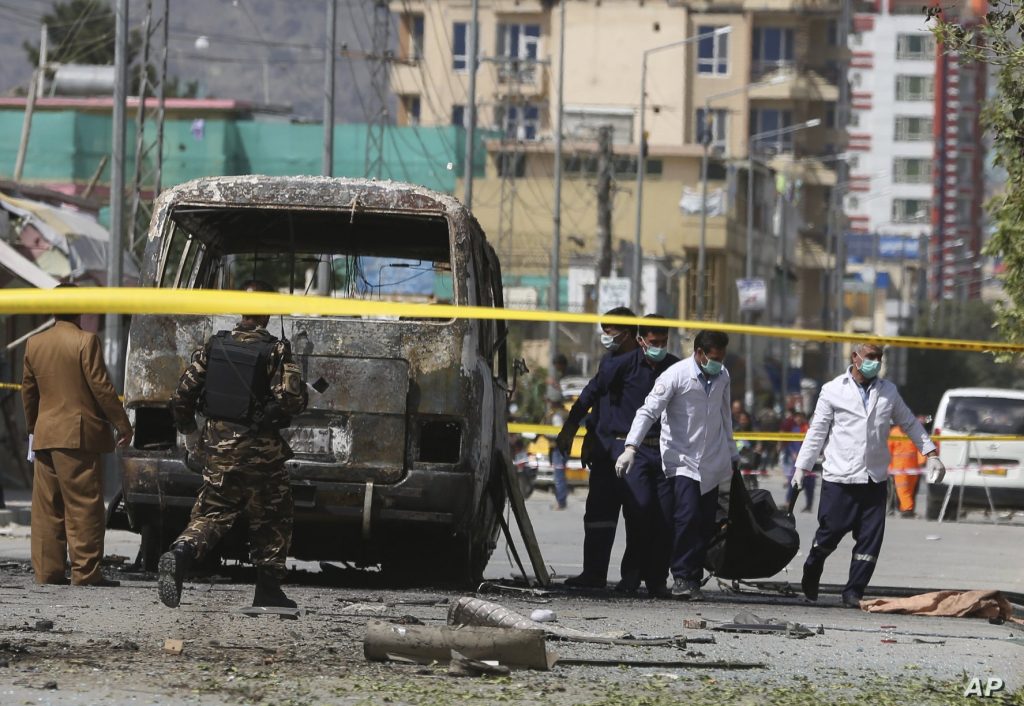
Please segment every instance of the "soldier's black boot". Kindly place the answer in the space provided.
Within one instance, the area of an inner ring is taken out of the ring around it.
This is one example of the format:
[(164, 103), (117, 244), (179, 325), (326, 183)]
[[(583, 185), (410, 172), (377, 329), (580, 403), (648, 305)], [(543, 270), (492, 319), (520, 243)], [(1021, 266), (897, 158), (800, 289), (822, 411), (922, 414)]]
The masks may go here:
[(195, 550), (190, 544), (179, 542), (171, 546), (170, 550), (166, 552), (160, 557), (158, 565), (158, 589), (160, 598), (164, 605), (174, 608), (179, 606), (181, 596), (183, 580), (195, 558)]
[(279, 579), (274, 575), (270, 569), (258, 567), (254, 598), (252, 603), (253, 607), (270, 607), (297, 608), (297, 604), (286, 596), (281, 588)]

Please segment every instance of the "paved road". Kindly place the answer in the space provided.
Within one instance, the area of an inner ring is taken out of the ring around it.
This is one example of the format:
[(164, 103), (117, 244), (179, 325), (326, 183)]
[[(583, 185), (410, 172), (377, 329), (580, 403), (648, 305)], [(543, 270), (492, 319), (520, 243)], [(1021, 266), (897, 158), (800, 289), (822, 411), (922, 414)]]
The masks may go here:
[[(624, 631), (647, 636), (681, 635), (715, 642), (646, 648), (552, 642), (548, 646), (566, 659), (760, 662), (765, 667), (748, 671), (658, 667), (560, 666), (550, 672), (515, 672), (509, 680), (488, 681), (447, 678), (443, 668), (369, 664), (363, 659), (361, 643), (367, 618), (346, 613), (352, 603), (380, 611), (383, 619), (412, 616), (430, 625), (441, 624), (458, 592), (438, 590), (394, 590), (361, 579), (329, 585), (313, 574), (294, 573), (286, 590), (310, 613), (299, 622), (243, 618), (233, 610), (252, 598), (252, 584), (202, 580), (187, 583), (180, 610), (165, 609), (156, 599), (152, 577), (121, 573), (122, 586), (114, 590), (34, 585), (25, 569), (29, 552), (27, 527), (0, 527), (0, 703), (318, 704), (322, 703), (371, 704), (387, 699), (392, 704), (505, 703), (568, 706), (597, 703), (609, 706), (743, 703), (788, 704), (973, 703), (962, 696), (971, 679), (1002, 680), (1015, 693), (1010, 703), (1024, 704), (1024, 643), (1024, 628), (982, 620), (874, 614), (840, 608), (837, 596), (823, 596), (816, 605), (797, 597), (724, 593), (713, 588), (705, 601), (691, 604), (616, 596), (610, 592), (556, 593), (542, 597), (504, 591), (483, 596), (526, 615), (539, 605), (554, 611), (561, 625), (592, 632)], [(946, 524), (893, 519), (875, 578), (877, 585), (1024, 590), (1020, 546), (1024, 540), (1024, 525)], [(548, 564), (563, 576), (579, 571), (583, 492), (572, 495), (568, 511), (553, 511), (551, 495), (538, 492), (527, 502)], [(746, 610), (762, 618), (822, 627), (822, 632), (800, 640), (777, 635), (736, 635), (710, 631)], [(138, 545), (136, 535), (111, 531), (106, 551), (132, 557)], [(851, 546), (846, 542), (829, 563), (824, 581), (842, 583)], [(486, 571), (491, 578), (509, 577), (513, 570), (500, 548)], [(185, 653), (172, 658), (160, 650), (166, 637), (185, 640)], [(813, 515), (797, 515), (805, 545), (813, 534)], [(45, 634), (31, 631), (39, 618), (53, 619), (54, 630)], [(706, 620), (708, 629), (685, 629), (686, 618)], [(784, 579), (799, 582), (799, 558)], [(621, 555), (623, 539), (620, 532), (614, 561)]]
[[(890, 517), (887, 521), (885, 539), (872, 584), (883, 586), (971, 589), (997, 589), (1024, 593), (1024, 561), (1020, 560), (1024, 534), (1024, 522), (1017, 518), (1011, 523), (997, 526), (987, 522), (981, 513), (972, 513), (961, 523)], [(528, 501), (531, 517), (541, 542), (545, 561), (560, 575), (574, 575), (582, 569), (582, 526), (586, 492), (582, 490), (571, 494), (566, 511), (553, 510), (553, 495), (536, 491)], [(789, 568), (771, 580), (799, 583), (805, 547), (810, 546), (817, 524), (815, 513), (795, 513), (803, 547)], [(845, 583), (853, 541), (848, 535), (827, 562), (822, 583)], [(503, 550), (498, 550), (487, 569), (486, 576), (508, 577), (512, 570)], [(618, 580), (618, 565), (625, 544), (624, 529), (619, 525), (609, 579)], [(770, 476), (761, 486), (773, 491), (783, 486), (780, 476)]]

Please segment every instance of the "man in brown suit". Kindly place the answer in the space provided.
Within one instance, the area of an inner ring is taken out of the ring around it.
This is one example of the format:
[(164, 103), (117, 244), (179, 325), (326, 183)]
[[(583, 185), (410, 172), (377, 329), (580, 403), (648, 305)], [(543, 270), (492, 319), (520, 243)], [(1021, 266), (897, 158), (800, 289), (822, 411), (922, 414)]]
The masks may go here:
[(78, 315), (57, 315), (55, 326), (27, 340), (22, 390), (27, 426), (35, 453), (31, 524), (31, 556), (37, 584), (66, 584), (65, 561), (70, 551), (72, 585), (117, 586), (102, 575), (99, 564), (103, 554), (105, 523), (100, 454), (115, 450), (110, 424), (117, 430), (117, 446), (128, 446), (133, 436), (132, 426), (109, 378), (98, 336), (80, 329)]

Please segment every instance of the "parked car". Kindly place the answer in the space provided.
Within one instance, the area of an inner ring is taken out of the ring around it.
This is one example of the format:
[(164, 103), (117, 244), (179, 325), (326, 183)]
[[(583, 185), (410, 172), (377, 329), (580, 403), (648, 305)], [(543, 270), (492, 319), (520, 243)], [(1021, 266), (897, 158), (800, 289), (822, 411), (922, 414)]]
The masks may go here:
[(934, 418), (933, 438), (939, 445), (940, 457), (948, 471), (942, 483), (930, 484), (927, 490), (926, 517), (938, 520), (944, 500), (949, 492), (948, 516), (957, 512), (958, 507), (989, 510), (990, 504), (997, 510), (1024, 510), (1024, 441), (989, 441), (984, 439), (968, 441), (943, 440), (943, 435), (1024, 435), (1024, 391), (992, 388), (960, 388), (947, 390), (941, 399)]
[[(324, 392), (310, 391), (309, 407), (283, 432), (296, 456), (287, 463), (296, 509), (291, 555), (305, 560), (342, 560), (415, 576), (470, 582), (479, 578), (495, 545), (505, 498), (503, 475), (511, 463), (507, 427), (508, 360), (505, 321), (366, 316), (275, 316), (270, 332), (287, 338), (308, 382), (326, 381)], [(163, 192), (156, 205), (144, 257), (143, 286), (170, 289), (234, 289), (252, 277), (263, 279), (279, 290), (378, 300), (437, 302), (502, 308), (502, 279), (498, 260), (476, 220), (457, 200), (413, 185), (358, 179), (238, 176), (198, 179)], [(136, 429), (133, 444), (119, 455), (123, 474), (122, 495), (109, 519), (142, 534), (141, 556), (146, 569), (155, 569), (159, 555), (184, 527), (203, 478), (173, 426), (168, 400), (191, 354), (215, 332), (234, 326), (237, 316), (134, 315), (126, 360), (125, 403)], [(228, 538), (224, 555), (245, 557), (245, 544)]]

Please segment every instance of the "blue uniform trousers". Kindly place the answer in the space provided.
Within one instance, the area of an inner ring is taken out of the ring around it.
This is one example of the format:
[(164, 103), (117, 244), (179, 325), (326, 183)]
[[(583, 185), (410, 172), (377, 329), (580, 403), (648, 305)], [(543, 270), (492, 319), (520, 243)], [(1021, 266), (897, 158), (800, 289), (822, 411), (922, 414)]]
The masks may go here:
[(699, 481), (688, 477), (678, 475), (667, 479), (660, 495), (663, 515), (672, 521), (670, 566), (672, 575), (675, 579), (702, 580), (707, 546), (714, 532), (718, 506), (718, 486), (701, 496)]
[[(599, 580), (606, 580), (623, 498), (623, 481), (617, 477), (614, 467), (617, 458), (616, 449), (621, 453), (623, 443), (612, 440), (602, 439), (593, 445), (589, 454), (589, 469), (588, 493), (585, 507), (584, 522), (583, 575)], [(621, 572), (624, 579), (636, 575), (628, 547), (623, 559)]]
[(875, 482), (847, 484), (823, 481), (820, 495), (818, 516), (819, 526), (805, 564), (805, 570), (819, 575), (826, 559), (836, 548), (841, 540), (848, 532), (852, 532), (855, 541), (848, 580), (843, 592), (844, 596), (858, 598), (862, 597), (874, 571), (883, 540), (887, 497), (887, 482)]
[(671, 552), (671, 532), (670, 517), (663, 512), (661, 497), (667, 493), (670, 480), (664, 474), (659, 447), (641, 445), (637, 449), (632, 470), (626, 475), (623, 499), (623, 512), (626, 523), (627, 541), (626, 552), (623, 559), (623, 578), (627, 580), (627, 571), (633, 571), (633, 581), (638, 584), (640, 580), (644, 581), (649, 589), (663, 588), (666, 584)]

